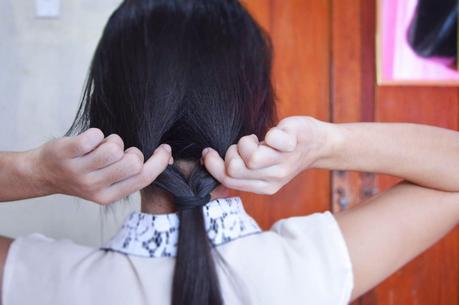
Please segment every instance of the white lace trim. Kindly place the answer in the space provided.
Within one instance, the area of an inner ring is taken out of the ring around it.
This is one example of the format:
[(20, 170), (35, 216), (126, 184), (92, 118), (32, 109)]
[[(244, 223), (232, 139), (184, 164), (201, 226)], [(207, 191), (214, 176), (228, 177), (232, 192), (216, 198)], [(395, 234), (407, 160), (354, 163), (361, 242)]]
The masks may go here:
[[(167, 257), (176, 256), (177, 248), (179, 221), (177, 213), (163, 214), (149, 214), (138, 212), (132, 212), (126, 220), (117, 234), (101, 248), (131, 255), (147, 257)], [(240, 197), (231, 197), (212, 200), (203, 206), (203, 210), (206, 230), (208, 234), (209, 241), (214, 247), (244, 236), (261, 232), (260, 228), (253, 218), (245, 212), (242, 202)]]

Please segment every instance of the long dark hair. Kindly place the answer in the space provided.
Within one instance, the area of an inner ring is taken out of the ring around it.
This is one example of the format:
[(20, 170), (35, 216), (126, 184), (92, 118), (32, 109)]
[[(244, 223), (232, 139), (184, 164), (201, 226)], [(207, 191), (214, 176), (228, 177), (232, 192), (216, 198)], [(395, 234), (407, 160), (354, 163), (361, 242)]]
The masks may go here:
[[(261, 139), (275, 120), (275, 109), (274, 96), (271, 84), (271, 49), (269, 39), (237, 0), (125, 0), (110, 17), (93, 57), (83, 99), (75, 120), (66, 135), (78, 133), (92, 127), (100, 128), (106, 135), (113, 133), (119, 134), (127, 147), (134, 146), (139, 148), (147, 159), (160, 143), (171, 144), (174, 159), (192, 161), (196, 164), (190, 175), (186, 176), (174, 165), (170, 165), (148, 188), (159, 187), (171, 193), (175, 197), (204, 198), (219, 184), (199, 162), (204, 147), (212, 147), (223, 157), (228, 147), (244, 135), (255, 134)], [(202, 208), (179, 210), (180, 228), (172, 294), (172, 305), (218, 305), (223, 303), (210, 245), (205, 230)]]

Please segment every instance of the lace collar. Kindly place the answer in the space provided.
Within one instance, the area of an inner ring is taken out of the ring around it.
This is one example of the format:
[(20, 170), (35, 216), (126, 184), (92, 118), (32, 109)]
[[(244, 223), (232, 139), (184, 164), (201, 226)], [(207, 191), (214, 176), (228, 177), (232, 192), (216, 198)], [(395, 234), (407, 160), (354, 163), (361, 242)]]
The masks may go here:
[[(130, 255), (146, 257), (171, 257), (176, 256), (178, 236), (179, 220), (177, 213), (163, 214), (149, 214), (138, 212), (132, 212), (126, 220), (117, 234), (101, 248), (102, 249), (119, 252)], [(205, 226), (210, 243), (214, 247), (239, 238), (248, 235), (261, 232), (260, 228), (253, 218), (245, 212), (241, 199), (238, 197), (230, 197), (212, 200), (203, 207)]]

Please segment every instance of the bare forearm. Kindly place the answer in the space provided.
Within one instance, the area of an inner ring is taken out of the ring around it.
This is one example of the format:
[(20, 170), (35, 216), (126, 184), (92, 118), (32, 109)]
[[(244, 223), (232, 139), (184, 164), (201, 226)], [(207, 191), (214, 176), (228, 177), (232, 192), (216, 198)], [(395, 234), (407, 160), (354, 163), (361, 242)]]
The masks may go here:
[(40, 178), (35, 172), (33, 163), (29, 152), (0, 152), (0, 202), (5, 201), (11, 201), (47, 195), (49, 194), (46, 187), (41, 183)]
[(426, 187), (447, 191), (459, 191), (459, 132), (431, 126), (405, 123), (350, 123), (348, 124), (328, 124), (327, 128), (332, 130), (331, 143), (328, 154), (319, 159), (315, 167), (340, 170), (351, 170), (372, 172), (393, 175)]

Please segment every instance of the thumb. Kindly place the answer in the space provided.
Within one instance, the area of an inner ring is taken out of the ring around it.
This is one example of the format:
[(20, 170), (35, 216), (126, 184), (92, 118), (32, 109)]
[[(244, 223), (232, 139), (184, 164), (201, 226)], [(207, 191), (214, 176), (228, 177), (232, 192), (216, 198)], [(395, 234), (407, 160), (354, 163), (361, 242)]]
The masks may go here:
[(142, 172), (144, 179), (144, 184), (147, 185), (151, 184), (167, 167), (167, 166), (173, 162), (172, 154), (171, 151), (171, 147), (167, 144), (162, 144), (157, 148), (149, 159), (145, 163)]
[(225, 175), (225, 165), (224, 161), (220, 156), (217, 151), (209, 147), (204, 150), (203, 151), (202, 162), (205, 167), (210, 174), (218, 181), (223, 184)]
[(280, 151), (285, 152), (291, 152), (295, 150), (297, 143), (297, 138), (295, 134), (287, 131), (278, 127), (272, 127), (267, 133), (265, 137), (265, 144)]

